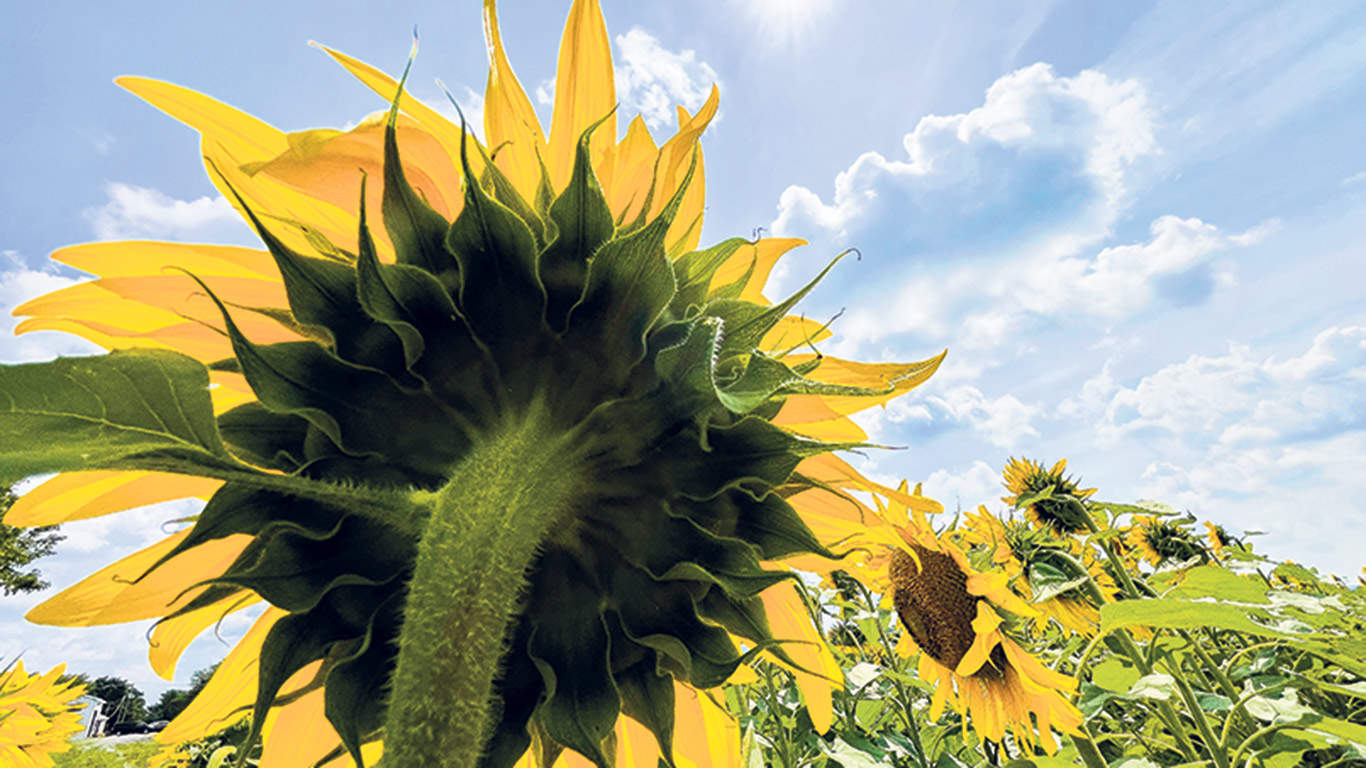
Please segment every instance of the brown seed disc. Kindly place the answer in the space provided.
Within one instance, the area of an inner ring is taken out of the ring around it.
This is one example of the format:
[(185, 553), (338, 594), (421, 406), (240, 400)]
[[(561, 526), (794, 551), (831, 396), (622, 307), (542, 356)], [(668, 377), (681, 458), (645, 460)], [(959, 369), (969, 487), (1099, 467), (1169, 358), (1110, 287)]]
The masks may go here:
[[(972, 645), (976, 635), (971, 625), (977, 614), (977, 602), (981, 599), (967, 592), (967, 575), (950, 555), (910, 544), (921, 562), (919, 566), (911, 555), (899, 549), (893, 553), (890, 570), (894, 604), (902, 623), (920, 648), (945, 667), (955, 669)], [(984, 665), (975, 676), (998, 676), (1004, 668), (1005, 657), (998, 645), (992, 651), (989, 663)]]

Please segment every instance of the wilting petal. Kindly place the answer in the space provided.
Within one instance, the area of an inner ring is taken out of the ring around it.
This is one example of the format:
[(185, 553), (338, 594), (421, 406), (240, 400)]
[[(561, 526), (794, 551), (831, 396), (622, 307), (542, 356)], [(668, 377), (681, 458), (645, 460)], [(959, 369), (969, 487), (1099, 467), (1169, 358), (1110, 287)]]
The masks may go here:
[(182, 531), (108, 566), (32, 609), (25, 618), (35, 623), (62, 626), (89, 626), (120, 623), (164, 616), (193, 599), (203, 588), (188, 589), (198, 582), (221, 575), (252, 539), (247, 535), (236, 535), (208, 542), (178, 555), (138, 581), (132, 583), (184, 538), (190, 532)]
[(575, 148), (582, 132), (602, 118), (608, 118), (596, 130), (590, 144), (590, 155), (595, 164), (615, 144), (617, 132), (614, 110), (617, 98), (608, 36), (598, 0), (575, 0), (568, 17), (560, 46), (555, 94), (547, 163), (555, 190), (566, 186), (572, 171)]
[(165, 680), (172, 681), (178, 659), (191, 642), (211, 626), (215, 625), (229, 614), (258, 603), (259, 599), (252, 595), (234, 595), (215, 603), (160, 622), (154, 628), (150, 639), (149, 652), (149, 661), (154, 671)]
[(19, 498), (5, 516), (6, 524), (22, 527), (52, 525), (94, 517), (157, 503), (192, 497), (207, 499), (224, 483), (220, 480), (165, 473), (132, 471), (87, 471), (62, 473), (37, 486)]
[[(760, 593), (775, 638), (792, 641), (782, 647), (801, 668), (791, 668), (799, 688), (807, 705), (813, 725), (820, 733), (828, 732), (833, 720), (831, 697), (833, 689), (843, 686), (843, 672), (836, 659), (812, 624), (804, 604), (792, 584), (781, 583)], [(781, 665), (791, 667), (779, 660), (774, 660)]]
[(484, 103), (484, 135), (491, 152), (495, 153), (495, 163), (525, 199), (533, 201), (541, 176), (541, 163), (546, 151), (546, 142), (534, 109), (512, 70), (501, 39), (494, 0), (484, 0), (484, 22), (490, 65)]
[(172, 744), (202, 738), (246, 717), (255, 698), (258, 678), (259, 654), (266, 636), (275, 623), (288, 613), (271, 606), (259, 617), (251, 628), (222, 661), (205, 687), (169, 725), (154, 738), (161, 744)]
[(675, 723), (674, 732), (675, 760), (679, 768), (738, 768), (741, 752), (739, 727), (733, 717), (704, 694), (688, 686), (675, 682)]

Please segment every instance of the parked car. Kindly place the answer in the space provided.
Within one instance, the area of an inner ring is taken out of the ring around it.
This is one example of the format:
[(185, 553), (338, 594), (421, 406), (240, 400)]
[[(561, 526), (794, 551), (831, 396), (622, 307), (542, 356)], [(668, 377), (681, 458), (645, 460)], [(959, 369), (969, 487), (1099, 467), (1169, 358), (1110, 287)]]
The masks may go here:
[(169, 720), (158, 720), (146, 724), (146, 732), (159, 732), (165, 729), (169, 724)]

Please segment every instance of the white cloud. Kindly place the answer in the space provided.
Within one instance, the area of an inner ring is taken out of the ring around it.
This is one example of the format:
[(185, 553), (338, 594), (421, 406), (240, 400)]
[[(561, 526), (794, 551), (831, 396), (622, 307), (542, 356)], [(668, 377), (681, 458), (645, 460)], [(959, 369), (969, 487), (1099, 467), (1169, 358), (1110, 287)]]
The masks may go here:
[(1318, 334), (1304, 354), (1279, 361), (1274, 357), (1259, 359), (1248, 345), (1231, 344), (1227, 355), (1212, 357), (1195, 355), (1143, 378), (1135, 386), (1118, 388), (1097, 425), (1097, 436), (1102, 445), (1112, 445), (1131, 433), (1150, 430), (1188, 441), (1214, 441), (1225, 447), (1265, 445), (1282, 440), (1315, 441), (1348, 431), (1366, 429), (1366, 326), (1332, 327)]
[(176, 200), (155, 189), (108, 181), (105, 188), (110, 201), (101, 206), (85, 210), (84, 214), (98, 239), (120, 239), (146, 237), (183, 239), (195, 238), (222, 231), (232, 224), (239, 225), (233, 229), (242, 229), (237, 213), (223, 196), (201, 197), (192, 201)]
[(1359, 183), (1366, 180), (1366, 171), (1360, 171), (1344, 178), (1341, 182), (1341, 186), (1347, 186)]
[(616, 38), (618, 52), (615, 76), (617, 96), (624, 112), (638, 111), (651, 129), (672, 125), (675, 119), (675, 105), (682, 105), (694, 114), (705, 103), (713, 84), (718, 81), (717, 73), (706, 63), (698, 60), (693, 50), (674, 52), (663, 48), (657, 39), (637, 27)]
[(974, 386), (958, 385), (941, 394), (931, 394), (921, 398), (919, 402), (896, 400), (889, 404), (883, 413), (888, 421), (932, 432), (955, 426), (968, 426), (991, 444), (1010, 450), (1025, 437), (1038, 437), (1039, 433), (1031, 423), (1042, 411), (1041, 406), (1024, 403), (1011, 394), (991, 399)]
[(99, 349), (89, 342), (64, 333), (43, 331), (14, 336), (13, 331), (19, 320), (11, 315), (14, 308), (33, 298), (70, 286), (79, 281), (49, 272), (27, 269), (15, 251), (7, 250), (2, 253), (10, 268), (0, 273), (0, 361), (11, 363), (31, 362), (49, 360), (62, 355), (81, 355), (97, 353)]
[(941, 502), (950, 513), (958, 508), (965, 510), (975, 510), (978, 505), (994, 506), (993, 502), (998, 502), (1002, 494), (1000, 474), (983, 461), (975, 460), (967, 470), (955, 473), (945, 469), (937, 470), (923, 481), (923, 494)]
[(836, 178), (833, 203), (826, 204), (813, 191), (794, 185), (781, 195), (774, 233), (809, 232), (812, 227), (824, 229), (838, 238), (848, 238), (892, 217), (908, 219), (901, 240), (916, 226), (933, 225), (936, 217), (948, 215), (955, 221), (977, 220), (983, 212), (1010, 219), (1011, 226), (1024, 211), (1009, 209), (1038, 196), (1037, 184), (1051, 180), (1076, 189), (1066, 191), (1069, 197), (1084, 196), (1090, 225), (1077, 235), (1082, 243), (1105, 235), (1123, 203), (1125, 170), (1137, 158), (1158, 151), (1153, 134), (1154, 118), (1141, 84), (1135, 80), (1116, 81), (1089, 69), (1073, 77), (1057, 77), (1047, 64), (1035, 64), (1000, 78), (987, 90), (983, 107), (951, 116), (926, 116), (903, 139), (907, 160), (890, 160), (876, 152), (865, 153)]

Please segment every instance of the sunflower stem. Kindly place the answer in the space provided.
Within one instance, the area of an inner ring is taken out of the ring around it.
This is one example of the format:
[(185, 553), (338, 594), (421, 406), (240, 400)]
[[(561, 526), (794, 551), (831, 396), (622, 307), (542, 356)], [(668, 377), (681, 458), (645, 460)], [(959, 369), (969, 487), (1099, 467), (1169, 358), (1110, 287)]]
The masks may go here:
[(423, 495), (431, 511), (422, 535), (407, 600), (386, 725), (383, 765), (387, 768), (474, 768), (491, 734), (490, 702), (511, 628), (522, 608), (527, 572), (548, 535), (564, 517), (575, 491), (572, 456), (563, 437), (543, 427), (550, 419), (531, 416), (479, 441), (440, 492)]

